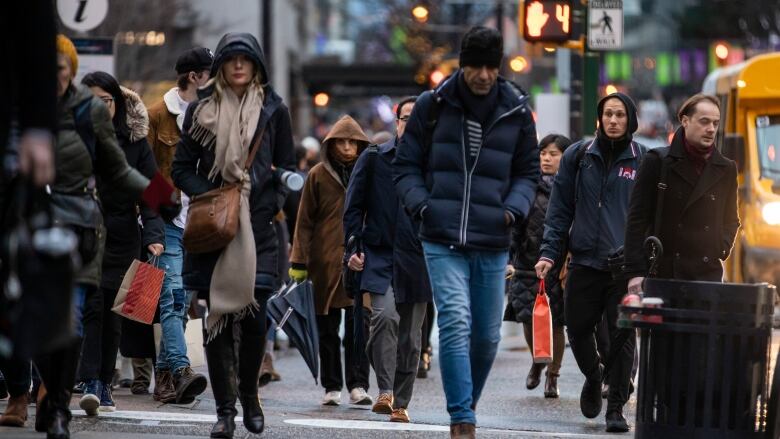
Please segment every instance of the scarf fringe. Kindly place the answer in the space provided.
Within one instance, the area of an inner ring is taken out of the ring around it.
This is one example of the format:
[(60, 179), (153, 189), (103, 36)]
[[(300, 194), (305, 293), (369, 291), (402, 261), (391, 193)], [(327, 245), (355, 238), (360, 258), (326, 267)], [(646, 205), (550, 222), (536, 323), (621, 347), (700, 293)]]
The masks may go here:
[(210, 322), (207, 317), (207, 322), (206, 332), (207, 336), (206, 343), (209, 343), (215, 339), (227, 326), (229, 322), (233, 323), (238, 322), (249, 316), (254, 317), (256, 312), (260, 312), (260, 306), (257, 301), (253, 299), (253, 301), (241, 310), (235, 313), (224, 314), (219, 317), (216, 321)]

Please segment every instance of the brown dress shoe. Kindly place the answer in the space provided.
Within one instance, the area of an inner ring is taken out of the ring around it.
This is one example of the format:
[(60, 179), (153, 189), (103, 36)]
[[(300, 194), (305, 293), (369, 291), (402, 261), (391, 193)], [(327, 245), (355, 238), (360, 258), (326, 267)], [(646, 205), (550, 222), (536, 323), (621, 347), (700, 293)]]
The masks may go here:
[(405, 408), (400, 408), (396, 409), (393, 409), (390, 418), (390, 422), (409, 423), (410, 419), (408, 412)]
[(475, 439), (475, 424), (460, 423), (462, 424), (454, 424), (450, 426), (450, 439)]
[(270, 382), (277, 381), (281, 381), (281, 376), (275, 371), (273, 363), (273, 359), (270, 353), (266, 352), (263, 357), (263, 359), (261, 364), (259, 381), (258, 386), (262, 387), (266, 385)]
[(176, 399), (176, 393), (173, 381), (173, 376), (169, 370), (160, 370), (155, 375), (155, 387), (153, 396), (153, 400), (165, 403), (173, 403)]
[(540, 384), (540, 380), (541, 374), (546, 365), (534, 363), (529, 371), (526, 381), (526, 385), (527, 389), (535, 389)]
[(377, 398), (377, 400), (372, 409), (373, 413), (384, 414), (390, 414), (394, 413), (392, 406), (394, 401), (393, 395), (388, 393), (381, 393)]
[(8, 402), (8, 404), (2, 416), (0, 416), (0, 425), (5, 426), (24, 427), (27, 419), (28, 393), (23, 394), (15, 397), (11, 397)]
[(546, 375), (545, 387), (544, 394), (546, 398), (559, 398), (559, 391), (557, 381), (559, 374), (556, 374), (548, 372)]

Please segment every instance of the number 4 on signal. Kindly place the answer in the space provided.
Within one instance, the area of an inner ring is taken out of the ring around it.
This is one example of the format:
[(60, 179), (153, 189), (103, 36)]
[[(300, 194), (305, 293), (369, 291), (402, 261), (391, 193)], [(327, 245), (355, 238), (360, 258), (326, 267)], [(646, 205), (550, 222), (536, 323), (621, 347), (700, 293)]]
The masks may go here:
[(540, 42), (559, 43), (568, 41), (571, 36), (571, 1), (553, 0), (526, 0), (523, 7), (519, 9), (522, 16), (519, 21), (523, 27), (522, 31), (525, 39), (530, 42)]

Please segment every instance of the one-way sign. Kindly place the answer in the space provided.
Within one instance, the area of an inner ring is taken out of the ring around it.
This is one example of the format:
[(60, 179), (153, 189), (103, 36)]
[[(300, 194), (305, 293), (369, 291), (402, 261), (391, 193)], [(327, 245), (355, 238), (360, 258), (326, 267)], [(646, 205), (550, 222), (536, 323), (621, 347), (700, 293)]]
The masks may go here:
[(623, 40), (623, 0), (590, 0), (588, 3), (588, 48), (599, 50), (613, 50), (622, 48)]

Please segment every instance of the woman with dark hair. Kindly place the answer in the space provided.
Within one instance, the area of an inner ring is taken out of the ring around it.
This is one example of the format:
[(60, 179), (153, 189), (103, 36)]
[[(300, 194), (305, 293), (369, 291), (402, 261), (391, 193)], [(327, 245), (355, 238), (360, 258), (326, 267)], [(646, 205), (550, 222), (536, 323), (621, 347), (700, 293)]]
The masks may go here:
[[(541, 174), (534, 202), (526, 220), (513, 226), (510, 254), (511, 264), (507, 271), (513, 272), (508, 289), (508, 301), (503, 320), (522, 323), (527, 344), (533, 352), (532, 316), (539, 283), (534, 267), (538, 259), (544, 228), (545, 219), (554, 177), (558, 170), (563, 152), (572, 143), (566, 136), (551, 134), (543, 138), (539, 143)], [(544, 392), (546, 398), (557, 398), (559, 394), (557, 383), (565, 346), (563, 300), (563, 293), (559, 275), (562, 268), (560, 264), (554, 267), (545, 279), (546, 291), (550, 299), (553, 321), (553, 362), (548, 366)], [(526, 380), (526, 388), (533, 389), (539, 385), (541, 373), (546, 365), (533, 363)], [(564, 261), (562, 256), (556, 261)]]
[[(84, 331), (84, 342), (80, 367), (80, 377), (85, 384), (80, 406), (89, 415), (96, 415), (98, 411), (115, 411), (115, 406), (111, 392), (111, 386), (120, 339), (122, 318), (111, 310), (124, 275), (134, 259), (139, 258), (148, 253), (157, 257), (163, 252), (164, 226), (162, 219), (147, 207), (121, 195), (115, 186), (99, 176), (97, 180), (97, 187), (100, 192), (105, 226), (107, 231), (98, 293), (87, 296), (83, 317)], [(148, 178), (152, 178), (157, 171), (155, 160), (146, 139), (149, 124), (146, 109), (137, 94), (130, 90), (120, 86), (114, 77), (104, 72), (92, 72), (81, 80), (106, 106), (110, 115), (119, 145), (129, 165)], [(143, 227), (138, 224), (137, 213), (140, 209)]]
[[(253, 35), (246, 33), (229, 33), (222, 37), (216, 49), (209, 82), (199, 92), (201, 99), (188, 107), (183, 126), (183, 134), (177, 146), (171, 175), (176, 186), (192, 198), (228, 183), (242, 184), (238, 230), (234, 238), (222, 249), (202, 254), (186, 253), (183, 271), (184, 287), (207, 299), (208, 305), (205, 334), (207, 363), (218, 419), (211, 432), (211, 438), (232, 438), (235, 430), (236, 400), (240, 400), (243, 411), (243, 422), (249, 432), (259, 434), (264, 430), (264, 417), (258, 396), (259, 372), (266, 342), (266, 302), (277, 282), (278, 241), (272, 222), (280, 207), (280, 194), (284, 192), (281, 182), (274, 179), (272, 167), (289, 170), (296, 169), (289, 111), (279, 95), (269, 85), (268, 67), (259, 44)], [(247, 171), (244, 165), (256, 140), (259, 145)]]

